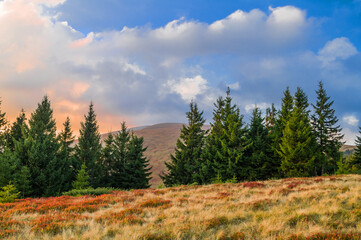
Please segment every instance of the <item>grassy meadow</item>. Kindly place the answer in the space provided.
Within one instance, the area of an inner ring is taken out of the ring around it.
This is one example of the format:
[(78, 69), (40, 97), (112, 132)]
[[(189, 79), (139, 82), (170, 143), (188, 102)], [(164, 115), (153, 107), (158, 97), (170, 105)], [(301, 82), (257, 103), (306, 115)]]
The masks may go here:
[(345, 175), (308, 178), (295, 178), (257, 182), (246, 182), (234, 184), (218, 184), (202, 186), (181, 186), (172, 188), (125, 191), (116, 191), (106, 195), (73, 197), (68, 196), (18, 200), (14, 203), (0, 204), (0, 239), (162, 239), (361, 239), (361, 175)]

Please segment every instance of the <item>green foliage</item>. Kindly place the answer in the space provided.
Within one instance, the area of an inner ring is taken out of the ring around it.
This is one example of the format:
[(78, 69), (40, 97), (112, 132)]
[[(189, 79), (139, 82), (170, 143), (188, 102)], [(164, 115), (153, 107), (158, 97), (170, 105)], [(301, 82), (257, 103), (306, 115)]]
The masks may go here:
[(79, 190), (80, 189), (86, 189), (90, 187), (89, 182), (89, 176), (87, 172), (87, 168), (85, 164), (83, 163), (81, 167), (81, 168), (76, 176), (76, 180), (72, 183), (73, 189)]
[(296, 94), (295, 93), (294, 107), (282, 133), (279, 153), (281, 157), (281, 168), (285, 176), (290, 177), (302, 177), (315, 175), (314, 163), (317, 155), (317, 147), (308, 117), (307, 105), (308, 107), (307, 98), (301, 89), (299, 87)]
[(108, 194), (118, 189), (110, 188), (104, 188), (106, 187), (98, 188), (95, 189), (90, 187), (89, 188), (79, 189), (73, 189), (69, 191), (62, 193), (62, 195), (73, 196), (78, 196), (89, 195), (96, 196), (104, 194)]
[[(250, 126), (248, 133), (248, 137), (252, 143), (252, 144), (247, 151), (247, 155), (249, 159), (251, 166), (249, 173), (248, 180), (262, 180), (277, 176), (279, 164), (278, 158), (276, 157), (272, 148), (272, 136), (270, 133), (272, 124), (270, 124), (268, 128), (263, 124), (264, 120), (261, 116), (261, 112), (257, 107), (253, 111)], [(275, 111), (273, 108), (273, 115)]]
[(356, 147), (355, 151), (353, 155), (353, 158), (352, 165), (354, 169), (361, 170), (361, 127), (359, 127), (359, 134), (356, 138), (355, 143)]
[(1, 188), (3, 189), (0, 192), (0, 203), (6, 203), (13, 202), (19, 197), (20, 193), (20, 192), (17, 191), (16, 187), (9, 182), (9, 184)]
[(144, 139), (133, 134), (128, 131), (124, 121), (121, 125), (121, 131), (114, 135), (109, 134), (105, 142), (105, 146), (102, 152), (102, 156), (101, 160), (103, 171), (103, 182), (105, 186), (124, 189), (128, 189), (149, 188), (150, 173), (149, 160), (144, 155), (146, 148), (143, 147)]
[(251, 166), (244, 155), (245, 152), (250, 145), (250, 141), (247, 137), (247, 129), (243, 121), (243, 118), (238, 107), (232, 104), (232, 99), (230, 96), (230, 91), (228, 87), (227, 96), (224, 100), (222, 97), (218, 98), (215, 104), (215, 109), (213, 113), (213, 123), (211, 123), (211, 131), (206, 140), (206, 146), (203, 155), (205, 162), (201, 169), (202, 183), (210, 182), (212, 178), (215, 178), (217, 173), (219, 173), (223, 182), (236, 176), (240, 180), (247, 179), (249, 170)]
[(58, 158), (59, 146), (58, 139), (56, 135), (56, 123), (53, 117), (53, 111), (50, 105), (50, 102), (47, 96), (44, 96), (42, 102), (38, 104), (37, 109), (31, 114), (31, 118), (29, 120), (29, 132), (27, 137), (23, 142), (19, 142), (20, 145), (23, 145), (21, 151), (25, 151), (27, 158), (25, 156), (25, 165), (29, 168), (31, 176), (31, 181), (33, 193), (34, 196), (53, 196), (59, 194), (61, 190), (62, 178), (62, 173), (58, 168), (58, 162), (61, 160)]
[(91, 101), (88, 113), (85, 117), (85, 122), (81, 122), (80, 135), (78, 139), (78, 144), (75, 148), (76, 154), (77, 166), (83, 163), (87, 166), (88, 172), (90, 177), (89, 182), (92, 187), (97, 187), (101, 185), (101, 170), (100, 165), (98, 162), (101, 156), (101, 146), (99, 128), (98, 123), (97, 125), (96, 115), (93, 108), (93, 104)]
[(314, 113), (311, 117), (313, 130), (316, 137), (319, 153), (319, 158), (316, 164), (318, 174), (323, 174), (325, 173), (332, 174), (336, 171), (337, 167), (337, 162), (340, 158), (341, 155), (340, 151), (340, 147), (345, 143), (342, 142), (343, 136), (341, 133), (342, 129), (339, 124), (337, 126), (338, 119), (335, 114), (335, 111), (332, 107), (333, 103), (323, 87), (322, 80), (319, 83), (319, 88), (316, 92), (317, 96), (317, 100), (315, 105), (312, 105), (314, 109)]
[(197, 104), (192, 101), (190, 104), (190, 111), (186, 113), (188, 121), (188, 125), (183, 125), (181, 132), (176, 144), (175, 153), (170, 156), (172, 160), (164, 163), (167, 169), (167, 173), (162, 173), (160, 176), (166, 186), (181, 185), (186, 185), (195, 182), (202, 183), (202, 178), (199, 174), (203, 161), (202, 157), (201, 157), (204, 146), (206, 131), (202, 129), (205, 122), (203, 118), (203, 113), (198, 110)]

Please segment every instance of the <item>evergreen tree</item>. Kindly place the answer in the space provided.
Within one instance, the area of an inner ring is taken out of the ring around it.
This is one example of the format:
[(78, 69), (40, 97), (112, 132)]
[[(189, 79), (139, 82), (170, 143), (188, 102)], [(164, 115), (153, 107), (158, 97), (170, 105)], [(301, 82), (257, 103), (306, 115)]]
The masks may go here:
[(331, 174), (335, 172), (337, 168), (337, 162), (341, 156), (340, 149), (344, 142), (342, 142), (343, 136), (341, 133), (342, 129), (339, 124), (337, 125), (338, 120), (335, 115), (335, 111), (336, 110), (332, 109), (333, 101), (331, 101), (324, 88), (322, 81), (320, 81), (318, 90), (316, 91), (317, 97), (316, 105), (312, 105), (314, 109), (314, 114), (311, 116), (313, 129), (317, 142), (320, 155), (320, 159), (317, 164), (318, 168), (318, 173), (322, 174), (326, 173)]
[(106, 187), (111, 187), (112, 185), (112, 177), (115, 173), (113, 169), (115, 162), (115, 153), (114, 136), (110, 133), (104, 141), (105, 145), (103, 149), (102, 150), (101, 164), (102, 168), (102, 185)]
[(206, 159), (206, 164), (203, 165), (201, 175), (203, 182), (208, 182), (217, 177), (218, 173), (222, 181), (226, 181), (232, 179), (242, 180), (247, 179), (250, 168), (250, 164), (246, 160), (244, 154), (246, 150), (250, 145), (250, 141), (247, 138), (247, 129), (243, 121), (243, 117), (239, 112), (239, 108), (235, 105), (232, 104), (232, 99), (230, 96), (230, 91), (228, 87), (227, 96), (224, 100), (221, 96), (215, 104), (215, 108), (213, 116), (213, 122), (211, 125), (211, 131), (207, 138), (206, 146), (203, 157)]
[[(15, 151), (15, 142), (18, 141), (23, 141), (25, 136), (26, 139), (29, 130), (28, 126), (26, 123), (26, 117), (24, 109), (22, 109), (19, 115), (16, 119), (16, 120), (12, 125), (10, 129), (10, 131), (8, 135), (7, 145), (8, 147), (11, 151)], [(24, 130), (24, 134), (23, 132)]]
[(31, 118), (29, 120), (29, 132), (28, 137), (24, 143), (28, 152), (28, 158), (26, 164), (30, 171), (33, 194), (36, 196), (41, 196), (45, 195), (50, 196), (58, 194), (60, 192), (61, 186), (57, 180), (62, 177), (60, 172), (58, 172), (56, 167), (59, 160), (58, 157), (59, 146), (58, 139), (56, 136), (56, 124), (53, 118), (53, 110), (51, 109), (50, 102), (47, 96), (45, 96), (40, 104), (39, 102), (37, 109), (31, 114)]
[(314, 168), (314, 164), (316, 157), (317, 148), (315, 139), (312, 133), (312, 129), (308, 117), (308, 110), (307, 112), (308, 101), (306, 96), (302, 90), (298, 88), (294, 99), (294, 107), (289, 119), (288, 120), (282, 133), (279, 153), (281, 157), (281, 168), (285, 176), (290, 177), (298, 177), (313, 176), (315, 173)]
[(278, 172), (278, 168), (277, 159), (275, 159), (274, 154), (272, 150), (272, 139), (268, 129), (263, 125), (264, 119), (261, 115), (261, 112), (259, 108), (255, 108), (253, 111), (249, 131), (249, 139), (251, 140), (252, 144), (248, 150), (249, 161), (251, 165), (251, 169), (249, 173), (249, 180), (264, 180), (276, 176)]
[(281, 110), (277, 112), (277, 118), (276, 116), (274, 127), (272, 127), (271, 137), (273, 141), (272, 148), (273, 154), (274, 152), (274, 157), (276, 166), (275, 167), (279, 169), (279, 176), (282, 176), (281, 165), (281, 160), (282, 156), (278, 153), (280, 153), (280, 145), (282, 140), (283, 134), (283, 132), (292, 112), (294, 103), (293, 100), (289, 87), (287, 87), (283, 94), (282, 102), (281, 106)]
[(198, 110), (197, 104), (192, 101), (190, 104), (190, 111), (186, 113), (188, 121), (188, 125), (183, 125), (180, 134), (180, 136), (177, 141), (175, 151), (175, 155), (171, 154), (171, 162), (164, 162), (167, 168), (167, 172), (160, 175), (161, 178), (166, 186), (189, 184), (196, 182), (201, 183), (200, 170), (203, 162), (201, 157), (204, 146), (206, 131), (202, 129), (205, 122), (203, 118), (203, 113)]
[(149, 182), (151, 178), (150, 176), (151, 174), (149, 164), (149, 160), (144, 156), (144, 152), (148, 149), (143, 147), (144, 141), (143, 137), (138, 137), (132, 133), (128, 147), (127, 152), (127, 159), (128, 163), (129, 175), (131, 182), (130, 184), (132, 189), (140, 189), (149, 188), (150, 186)]
[[(5, 116), (7, 114), (1, 110), (1, 107), (0, 109), (0, 154), (4, 152), (6, 147), (7, 131), (7, 125), (8, 123)], [(2, 103), (2, 101), (1, 100), (0, 103), (0, 107)]]
[(73, 189), (77, 189), (77, 190), (81, 189), (85, 189), (90, 187), (89, 182), (89, 178), (90, 178), (87, 172), (87, 169), (85, 164), (84, 162), (81, 166), (81, 168), (76, 176), (76, 180), (72, 183)]
[(144, 155), (146, 148), (143, 147), (143, 138), (130, 133), (126, 126), (125, 122), (121, 122), (121, 130), (113, 136), (110, 133), (105, 141), (105, 147), (102, 153), (103, 181), (107, 187), (111, 187), (125, 189), (148, 188), (151, 173), (150, 172), (149, 161)]
[(360, 171), (361, 169), (361, 127), (359, 127), (359, 134), (356, 138), (355, 142), (356, 148), (354, 153), (352, 159), (351, 163), (353, 168), (356, 170)]
[(75, 138), (71, 129), (70, 120), (68, 116), (66, 120), (63, 124), (64, 128), (60, 134), (59, 138), (60, 144), (59, 160), (57, 165), (57, 169), (54, 171), (59, 171), (61, 174), (61, 179), (58, 180), (62, 187), (60, 192), (70, 191), (71, 185), (74, 180), (76, 175), (75, 170), (76, 169), (74, 155), (74, 150), (72, 146)]
[(101, 156), (101, 151), (102, 147), (101, 146), (99, 128), (97, 124), (96, 115), (93, 108), (93, 103), (90, 103), (88, 114), (85, 116), (85, 122), (81, 123), (80, 135), (78, 139), (78, 144), (75, 149), (76, 153), (76, 158), (79, 163), (84, 163), (88, 169), (88, 173), (90, 177), (89, 182), (92, 187), (97, 187), (101, 185), (101, 171), (98, 162)]

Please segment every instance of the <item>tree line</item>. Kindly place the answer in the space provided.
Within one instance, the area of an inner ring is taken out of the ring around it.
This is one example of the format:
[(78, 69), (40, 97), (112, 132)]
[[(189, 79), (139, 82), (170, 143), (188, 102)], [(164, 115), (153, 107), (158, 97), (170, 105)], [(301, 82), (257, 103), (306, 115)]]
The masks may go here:
[(316, 91), (317, 99), (315, 104), (311, 104), (312, 110), (311, 113), (308, 97), (299, 86), (293, 96), (288, 86), (283, 93), (281, 108), (277, 110), (274, 105), (266, 109), (264, 116), (259, 108), (255, 107), (249, 124), (246, 124), (238, 106), (232, 102), (229, 87), (226, 93), (226, 97), (219, 97), (214, 104), (213, 117), (210, 130), (204, 130), (204, 124), (203, 111), (199, 110), (197, 104), (192, 101), (190, 105), (190, 109), (187, 113), (188, 124), (183, 126), (174, 153), (169, 161), (165, 163), (167, 170), (160, 175), (165, 185), (169, 186), (183, 184), (202, 184), (222, 182), (233, 182), (249, 180), (262, 180), (286, 177), (307, 177), (341, 173), (361, 172), (361, 137), (357, 137), (356, 144), (357, 148), (356, 152), (351, 158), (345, 159), (339, 148), (344, 144), (342, 130), (338, 123), (338, 119), (333, 108), (333, 102), (327, 94), (321, 80)]
[(146, 149), (143, 145), (143, 137), (138, 137), (128, 130), (125, 123), (121, 123), (121, 130), (113, 135), (109, 133), (103, 148), (93, 104), (90, 104), (88, 113), (84, 117), (84, 122), (82, 122), (77, 144), (75, 144), (75, 138), (72, 131), (69, 116), (64, 123), (62, 131), (58, 134), (51, 104), (48, 97), (44, 97), (28, 120), (23, 109), (20, 113), (15, 122), (10, 125), (6, 118), (6, 113), (0, 110), (0, 187), (14, 185), (23, 197), (56, 196), (72, 189), (91, 187), (95, 188), (104, 187), (126, 189), (149, 188), (150, 173), (149, 160), (143, 155)]

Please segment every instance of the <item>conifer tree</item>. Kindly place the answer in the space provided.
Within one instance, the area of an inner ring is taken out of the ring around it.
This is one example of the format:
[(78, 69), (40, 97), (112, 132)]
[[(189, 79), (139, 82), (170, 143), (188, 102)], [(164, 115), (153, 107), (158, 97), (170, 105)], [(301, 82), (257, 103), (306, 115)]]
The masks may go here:
[(112, 187), (112, 182), (111, 178), (115, 173), (113, 169), (115, 162), (115, 152), (114, 137), (110, 132), (107, 137), (104, 141), (105, 145), (103, 149), (102, 150), (101, 164), (102, 168), (102, 185), (106, 187)]
[[(0, 154), (4, 152), (6, 147), (7, 133), (7, 126), (8, 122), (5, 116), (7, 114), (1, 110), (1, 107), (0, 109)], [(2, 103), (2, 101), (1, 100), (0, 103), (0, 107)]]
[(151, 178), (151, 171), (150, 173), (151, 168), (149, 165), (149, 160), (144, 156), (144, 152), (145, 152), (147, 148), (143, 147), (144, 141), (143, 137), (138, 137), (133, 133), (132, 133), (129, 144), (128, 143), (127, 156), (128, 166), (131, 183), (130, 184), (132, 189), (140, 189), (149, 188), (150, 186), (149, 182)]
[(359, 127), (359, 134), (356, 138), (355, 143), (356, 148), (354, 153), (352, 157), (352, 161), (351, 163), (354, 170), (360, 171), (361, 169), (361, 127)]
[(252, 144), (248, 150), (249, 161), (251, 165), (251, 168), (249, 174), (249, 180), (264, 180), (276, 176), (278, 172), (278, 165), (272, 150), (272, 139), (268, 129), (264, 125), (264, 118), (262, 118), (260, 109), (256, 107), (253, 111), (250, 126), (248, 135), (250, 140), (251, 140)]
[(29, 132), (28, 137), (26, 140), (28, 148), (28, 160), (26, 165), (30, 171), (33, 194), (36, 196), (41, 196), (45, 195), (49, 196), (58, 194), (61, 187), (57, 181), (61, 176), (61, 172), (54, 171), (58, 161), (59, 161), (58, 156), (59, 146), (58, 139), (56, 136), (56, 124), (53, 118), (53, 110), (51, 109), (50, 102), (47, 96), (44, 96), (42, 102), (38, 104), (37, 109), (31, 114), (31, 118), (29, 120)]
[(201, 157), (204, 147), (206, 131), (202, 129), (205, 122), (203, 118), (203, 113), (198, 110), (198, 105), (191, 100), (190, 107), (190, 111), (186, 113), (188, 121), (188, 125), (183, 125), (180, 134), (180, 136), (177, 141), (175, 151), (175, 155), (171, 154), (171, 162), (165, 162), (167, 173), (160, 174), (160, 176), (166, 186), (189, 184), (196, 182), (201, 183), (200, 170), (203, 162)]
[(81, 189), (85, 189), (90, 187), (89, 182), (89, 178), (90, 178), (87, 172), (87, 169), (85, 163), (82, 163), (81, 168), (78, 172), (76, 176), (76, 179), (72, 184), (73, 189), (79, 190)]
[(101, 156), (101, 146), (99, 128), (97, 124), (96, 115), (93, 108), (93, 104), (91, 101), (88, 113), (85, 117), (85, 122), (81, 123), (80, 135), (78, 139), (78, 144), (75, 148), (77, 162), (82, 164), (83, 163), (86, 165), (90, 179), (89, 178), (89, 182), (92, 187), (97, 187), (101, 185), (101, 171), (98, 162)]
[(320, 81), (318, 90), (316, 91), (317, 97), (316, 105), (312, 105), (314, 109), (314, 114), (311, 116), (313, 129), (317, 142), (320, 155), (320, 160), (317, 165), (318, 167), (318, 173), (322, 174), (326, 173), (331, 174), (335, 172), (337, 168), (337, 162), (340, 158), (341, 154), (340, 149), (344, 142), (342, 142), (343, 136), (341, 133), (342, 129), (339, 124), (337, 126), (338, 119), (335, 114), (335, 111), (332, 107), (334, 101), (331, 101), (329, 95), (328, 97), (325, 89), (324, 89), (322, 81)]
[(294, 100), (294, 107), (282, 133), (279, 153), (281, 157), (281, 168), (285, 176), (290, 177), (303, 177), (315, 175), (314, 163), (317, 156), (317, 147), (315, 139), (312, 133), (312, 129), (308, 117), (308, 113), (307, 109), (308, 103), (307, 97), (302, 90), (298, 87)]
[(150, 174), (149, 160), (144, 155), (146, 148), (143, 147), (143, 138), (136, 136), (127, 129), (125, 122), (121, 122), (121, 130), (113, 136), (110, 133), (105, 141), (106, 145), (102, 152), (103, 182), (109, 187), (125, 189), (148, 188), (151, 172)]
[(61, 192), (69, 191), (71, 189), (71, 185), (75, 178), (76, 172), (75, 174), (75, 169), (77, 169), (75, 165), (74, 152), (74, 148), (71, 146), (74, 142), (75, 137), (73, 136), (73, 132), (71, 128), (70, 119), (68, 116), (63, 124), (64, 128), (60, 134), (59, 138), (60, 142), (60, 148), (58, 165), (56, 171), (60, 171), (62, 178), (61, 184), (62, 188), (61, 187)]
[(27, 124), (26, 123), (26, 117), (24, 109), (22, 109), (19, 115), (16, 119), (16, 120), (12, 125), (10, 129), (10, 131), (8, 135), (7, 145), (8, 147), (11, 151), (15, 151), (15, 142), (18, 141), (23, 141), (27, 136), (29, 129)]
[(201, 175), (203, 182), (209, 182), (219, 176), (223, 182), (232, 179), (242, 180), (247, 179), (250, 167), (250, 165), (246, 160), (244, 154), (246, 150), (250, 145), (250, 141), (247, 138), (247, 129), (243, 121), (243, 116), (241, 115), (237, 106), (232, 104), (232, 99), (230, 96), (230, 90), (228, 87), (227, 96), (224, 100), (221, 96), (215, 104), (215, 109), (213, 115), (213, 123), (211, 123), (211, 131), (207, 138), (204, 154), (206, 161), (202, 168)]

